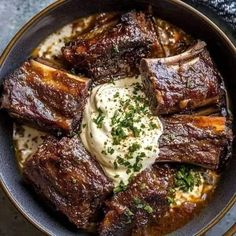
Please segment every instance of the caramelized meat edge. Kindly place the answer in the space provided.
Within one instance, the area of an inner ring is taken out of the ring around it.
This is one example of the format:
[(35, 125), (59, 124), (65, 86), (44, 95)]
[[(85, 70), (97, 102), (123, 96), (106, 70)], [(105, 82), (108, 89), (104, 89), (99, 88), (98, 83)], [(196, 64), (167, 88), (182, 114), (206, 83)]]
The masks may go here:
[(142, 59), (140, 68), (146, 93), (150, 100), (150, 104), (154, 114), (167, 114), (190, 111), (194, 109), (208, 105), (220, 103), (223, 92), (221, 85), (221, 77), (214, 64), (206, 48), (206, 44), (199, 40), (195, 45), (185, 52), (175, 56), (171, 57), (155, 59)]
[(100, 235), (104, 236), (111, 235), (130, 235), (132, 231), (152, 222), (156, 221), (166, 213), (169, 208), (169, 204), (167, 198), (168, 190), (174, 185), (174, 176), (175, 170), (166, 165), (160, 165), (155, 165), (145, 170), (139, 174), (131, 181), (126, 190), (117, 194), (110, 200), (106, 201), (107, 211), (105, 217), (100, 226)]
[(177, 162), (197, 165), (211, 169), (217, 169), (225, 163), (229, 155), (229, 148), (232, 142), (233, 136), (225, 117), (196, 116), (184, 115), (175, 115), (168, 118), (162, 118), (164, 127), (164, 131), (159, 141), (160, 152), (156, 162)]
[(157, 39), (156, 31), (155, 30), (152, 19), (148, 16), (141, 12), (131, 11), (121, 16), (119, 22), (115, 25), (102, 32), (101, 34), (95, 34), (95, 37), (91, 37), (87, 38), (81, 37), (76, 40), (71, 42), (61, 49), (65, 59), (78, 69), (84, 71), (87, 76), (93, 77), (95, 81), (97, 81), (103, 78), (127, 75), (131, 75), (138, 71), (138, 66), (141, 58), (150, 56), (152, 48), (158, 50), (162, 50)]
[(1, 107), (7, 110), (12, 117), (17, 118), (28, 123), (36, 125), (45, 130), (63, 133), (67, 134), (71, 134), (79, 129), (79, 124), (87, 96), (88, 96), (88, 89), (90, 84), (90, 80), (85, 78), (76, 76), (68, 73), (62, 70), (57, 69), (44, 64), (38, 61), (31, 59), (23, 64), (20, 68), (17, 69), (5, 79), (3, 86), (4, 87)]
[(54, 138), (49, 138), (41, 145), (36, 153), (26, 161), (23, 170), (23, 175), (26, 182), (33, 186), (35, 190), (42, 198), (47, 200), (53, 208), (66, 216), (74, 224), (79, 228), (88, 229), (98, 220), (99, 211), (103, 203), (110, 194), (113, 188), (113, 185), (105, 175), (99, 164), (87, 153), (77, 137), (71, 138), (72, 139), (64, 137), (59, 141)]

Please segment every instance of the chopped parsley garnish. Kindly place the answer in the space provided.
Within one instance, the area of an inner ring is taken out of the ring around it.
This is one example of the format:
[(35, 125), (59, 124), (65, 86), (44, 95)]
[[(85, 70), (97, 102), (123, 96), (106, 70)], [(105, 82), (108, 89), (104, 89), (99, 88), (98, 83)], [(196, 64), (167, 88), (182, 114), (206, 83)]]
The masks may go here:
[(148, 146), (144, 149), (151, 151), (152, 150), (152, 146)]
[(117, 45), (113, 45), (112, 49), (112, 53), (115, 54), (119, 53), (119, 49)]
[(119, 92), (116, 92), (113, 96), (113, 98), (115, 98), (119, 97)]
[(132, 216), (135, 214), (128, 208), (126, 208), (124, 213), (127, 217), (127, 219), (126, 224), (130, 224), (132, 219)]
[(167, 200), (169, 204), (169, 205), (177, 203), (175, 201), (175, 195), (176, 189), (172, 188), (171, 188), (169, 189), (168, 190)]
[(151, 213), (154, 211), (152, 207), (148, 204), (139, 199), (140, 198), (135, 197), (133, 200), (134, 204), (135, 204), (136, 208), (145, 210), (146, 212), (150, 214)]
[(152, 130), (157, 128), (157, 125), (155, 123), (151, 122), (149, 124), (149, 128)]
[(107, 152), (104, 150), (102, 150), (101, 153), (105, 155), (107, 155)]
[(112, 118), (111, 119), (111, 124), (114, 125), (119, 122), (119, 117), (118, 116), (119, 114), (117, 110), (116, 110)]
[(175, 201), (174, 196), (167, 196), (167, 200), (169, 204), (175, 204)]
[(113, 191), (114, 193), (118, 193), (126, 190), (127, 188), (127, 184), (126, 186), (122, 180), (121, 180), (118, 186), (115, 187)]
[(117, 160), (118, 164), (125, 166), (129, 168), (131, 167), (131, 166), (130, 162), (124, 159), (119, 156), (118, 155)]
[(136, 93), (142, 89), (142, 86), (138, 83), (136, 83), (133, 89), (133, 94), (136, 95), (138, 94)]
[(133, 216), (134, 214), (128, 207), (125, 211), (125, 214), (129, 216)]
[[(146, 150), (155, 151), (154, 147), (150, 146), (144, 147), (142, 149), (142, 142), (139, 141), (142, 140), (142, 135), (148, 135), (153, 133), (153, 129), (159, 128), (158, 123), (152, 118), (152, 114), (149, 108), (147, 99), (141, 91), (142, 87), (139, 83), (135, 83), (132, 90), (128, 87), (123, 88), (128, 91), (123, 94), (116, 91), (108, 98), (114, 101), (116, 105), (116, 111), (111, 110), (107, 112), (109, 119), (111, 142), (104, 143), (104, 150), (101, 152), (105, 155), (113, 155), (116, 149), (123, 154), (118, 154), (113, 162), (113, 168), (116, 170), (122, 166), (128, 177), (135, 176), (143, 167), (143, 162), (144, 158), (148, 158), (150, 155), (146, 155)], [(105, 116), (104, 111), (98, 110), (99, 113), (93, 121), (96, 123), (98, 128), (102, 128)], [(114, 190), (114, 192), (118, 192), (123, 191), (126, 187), (122, 180), (119, 185)], [(148, 213), (152, 211), (148, 205), (145, 209)], [(141, 136), (139, 140), (134, 138)], [(115, 175), (117, 179), (119, 176)]]
[(113, 162), (114, 169), (118, 169), (118, 165), (116, 161)]
[(163, 137), (163, 141), (164, 140), (167, 142), (171, 142), (175, 140), (176, 138), (174, 134), (170, 133), (170, 134), (163, 135), (162, 139)]
[(141, 145), (137, 143), (133, 143), (129, 148), (130, 153), (131, 152), (134, 152), (138, 150), (139, 148), (140, 150)]
[(111, 135), (113, 136), (113, 144), (116, 145), (120, 144), (121, 140), (127, 137), (127, 136), (123, 128), (122, 127), (118, 127), (114, 128), (114, 126), (111, 131)]
[(113, 154), (114, 153), (114, 149), (110, 147), (108, 147), (107, 151), (109, 154)]
[(98, 115), (96, 118), (97, 119), (93, 119), (94, 123), (98, 125), (97, 126), (98, 128), (102, 128), (103, 121), (105, 117), (105, 115), (102, 111), (101, 109), (98, 109), (99, 114)]
[(143, 207), (141, 203), (141, 200), (139, 198), (135, 197), (134, 197), (133, 201), (137, 208), (142, 208)]
[(145, 205), (143, 209), (150, 214), (153, 212), (153, 208), (149, 205)]
[(131, 129), (133, 133), (134, 137), (138, 137), (141, 131), (141, 130), (135, 127), (132, 127)]
[(188, 192), (193, 190), (194, 186), (199, 186), (199, 185), (201, 182), (200, 174), (199, 173), (195, 171), (191, 168), (187, 166), (181, 166), (181, 167), (178, 171), (175, 176), (175, 186), (184, 192)]
[(139, 162), (137, 160), (133, 166), (133, 171), (135, 172), (139, 172), (142, 168), (142, 164)]
[[(119, 109), (115, 111), (113, 116), (111, 119), (112, 128), (113, 144), (116, 145), (120, 144), (121, 140), (126, 139), (124, 138), (128, 137), (128, 133), (133, 135), (135, 137), (139, 137), (141, 130), (140, 128), (134, 126), (134, 124), (139, 122), (141, 117), (142, 113), (147, 111), (148, 110), (146, 104), (145, 105), (143, 101), (140, 101), (141, 97), (139, 95), (137, 96), (130, 97), (133, 99), (120, 100), (120, 104), (122, 109), (120, 111)], [(136, 86), (137, 90), (140, 89), (140, 85), (138, 83)], [(119, 96), (119, 95), (118, 91), (114, 96), (115, 97)], [(145, 127), (144, 123), (141, 127), (141, 128), (145, 128)], [(135, 102), (134, 103), (133, 105), (131, 101)], [(125, 128), (126, 132), (124, 130)]]

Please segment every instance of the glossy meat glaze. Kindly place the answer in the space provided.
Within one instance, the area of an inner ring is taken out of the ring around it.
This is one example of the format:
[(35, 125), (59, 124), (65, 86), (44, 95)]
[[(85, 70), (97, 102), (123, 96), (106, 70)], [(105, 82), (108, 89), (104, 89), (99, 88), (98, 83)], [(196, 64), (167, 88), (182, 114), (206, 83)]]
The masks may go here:
[(76, 130), (78, 130), (81, 117), (88, 93), (88, 89), (90, 85), (90, 80), (84, 77), (80, 77), (70, 74), (65, 71), (53, 68), (35, 60), (31, 59), (25, 63), (5, 80), (3, 96), (1, 107), (8, 110), (11, 116), (36, 125), (44, 129), (60, 133), (72, 134)]
[(23, 171), (24, 177), (29, 184), (33, 186), (36, 191), (50, 204), (50, 207), (55, 208), (60, 212), (66, 215), (71, 222), (75, 224), (79, 228), (89, 228), (93, 226), (92, 224), (97, 222), (100, 210), (104, 200), (111, 194), (113, 187), (112, 182), (107, 178), (99, 165), (86, 151), (78, 138), (63, 138), (59, 141), (52, 137), (48, 137), (33, 156), (28, 159), (24, 166)]
[(179, 162), (197, 165), (210, 169), (217, 169), (223, 166), (228, 158), (229, 148), (232, 141), (232, 131), (228, 126), (226, 118), (224, 117), (197, 116), (185, 115), (175, 115), (167, 118), (163, 118), (164, 131), (159, 142), (160, 148), (159, 158), (155, 161), (160, 162)]

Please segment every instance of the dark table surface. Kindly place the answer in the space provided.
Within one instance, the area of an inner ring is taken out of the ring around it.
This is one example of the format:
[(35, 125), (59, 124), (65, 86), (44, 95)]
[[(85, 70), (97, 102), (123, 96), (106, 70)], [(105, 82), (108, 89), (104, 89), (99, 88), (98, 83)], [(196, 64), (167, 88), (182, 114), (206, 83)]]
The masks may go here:
[[(24, 23), (30, 19), (37, 12), (54, 1), (50, 0), (42, 0), (38, 1), (32, 0), (0, 0), (0, 55), (9, 41)], [(226, 32), (231, 38), (236, 39), (236, 0), (189, 0), (185, 1), (193, 4), (197, 8), (207, 14), (216, 21), (216, 23), (223, 27)], [(23, 218), (11, 204), (1, 189), (0, 192), (0, 236), (19, 236), (23, 235), (25, 236), (32, 235), (37, 236), (42, 234)], [(222, 236), (236, 221), (236, 206), (234, 206), (217, 225), (214, 226), (207, 234), (207, 236)]]

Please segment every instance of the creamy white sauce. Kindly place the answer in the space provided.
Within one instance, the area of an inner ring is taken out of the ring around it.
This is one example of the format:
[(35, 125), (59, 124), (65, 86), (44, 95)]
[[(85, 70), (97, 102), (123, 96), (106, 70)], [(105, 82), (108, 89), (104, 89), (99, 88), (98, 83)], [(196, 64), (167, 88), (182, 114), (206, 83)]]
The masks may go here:
[(183, 191), (177, 188), (175, 194), (174, 198), (175, 200), (175, 205), (179, 206), (185, 202), (194, 202), (199, 201), (204, 193), (204, 181), (201, 175), (200, 176), (200, 184), (198, 185), (194, 185), (193, 189), (192, 190), (187, 192), (183, 192)]
[(38, 148), (38, 147), (43, 141), (43, 137), (46, 136), (46, 133), (33, 128), (26, 125), (21, 125), (14, 123), (13, 130), (13, 136), (14, 146), (18, 160), (20, 168), (22, 168), (26, 159), (30, 157), (31, 155), (35, 153)]
[(44, 57), (48, 59), (52, 59), (53, 56), (57, 56), (61, 55), (61, 49), (64, 45), (65, 44), (65, 40), (67, 37), (71, 37), (72, 33), (72, 24), (70, 24), (65, 26), (57, 32), (54, 33), (49, 36), (39, 45), (38, 49), (37, 56), (42, 57)]
[(89, 24), (92, 19), (92, 16), (90, 16), (77, 20), (80, 21), (80, 24), (76, 25), (76, 21), (72, 23), (66, 25), (61, 28), (61, 29), (50, 35), (39, 45), (34, 53), (33, 52), (34, 56), (43, 57), (50, 60), (54, 58), (55, 56), (57, 57), (61, 56), (61, 49), (65, 44), (65, 43), (69, 38), (76, 37), (76, 35), (80, 34)]
[(105, 172), (114, 182), (116, 186), (122, 181), (125, 185), (128, 183), (130, 176), (133, 176), (154, 163), (159, 154), (158, 141), (163, 131), (162, 123), (157, 116), (153, 116), (146, 103), (146, 98), (144, 94), (141, 90), (141, 78), (132, 77), (119, 80), (112, 83), (103, 84), (98, 86), (93, 89), (85, 107), (81, 129), (81, 138), (83, 143), (88, 150), (98, 161), (103, 168)]
[[(193, 189), (186, 192), (182, 191), (181, 189), (177, 188), (174, 189), (175, 193), (174, 194), (174, 200), (172, 204), (171, 203), (171, 207), (179, 207), (185, 202), (192, 202), (196, 203), (200, 202), (205, 201), (207, 197), (210, 192), (214, 191), (214, 190), (219, 179), (219, 175), (214, 171), (210, 170), (205, 170), (203, 174), (203, 172), (199, 170), (195, 170), (194, 172), (199, 175), (200, 179), (199, 181), (200, 181), (198, 185), (194, 185)], [(210, 183), (204, 179), (203, 175), (207, 175), (209, 179), (211, 179)]]

